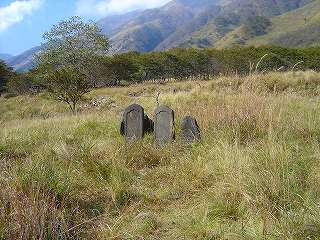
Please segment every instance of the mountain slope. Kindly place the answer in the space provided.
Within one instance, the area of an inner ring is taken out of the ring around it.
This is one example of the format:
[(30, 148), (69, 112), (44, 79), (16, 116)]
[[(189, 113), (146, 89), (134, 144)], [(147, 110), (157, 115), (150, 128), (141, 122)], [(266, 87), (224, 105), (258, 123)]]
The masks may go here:
[(111, 38), (114, 48), (114, 52), (123, 52), (131, 50), (145, 52), (145, 51), (160, 50), (176, 47), (204, 47), (213, 46), (227, 34), (243, 24), (248, 18), (256, 16), (263, 16), (268, 18), (280, 15), (284, 13), (301, 7), (313, 1), (314, 0), (215, 0), (174, 0), (160, 8), (143, 11), (137, 16), (126, 23), (122, 23), (122, 27)]
[(227, 35), (214, 44), (214, 47), (221, 48), (243, 45), (253, 45), (257, 46), (262, 45), (277, 45), (289, 47), (299, 47), (316, 46), (320, 44), (320, 1), (315, 1), (300, 8), (272, 18), (270, 20), (270, 24), (265, 28), (265, 32), (262, 34), (251, 34), (246, 24), (243, 24), (227, 34)]
[(204, 11), (199, 14), (196, 15), (193, 19), (177, 29), (175, 33), (172, 34), (166, 39), (157, 46), (155, 50), (162, 50), (170, 48), (177, 47), (182, 44), (184, 43), (185, 39), (189, 38), (191, 34), (209, 23), (210, 20), (217, 16), (221, 9), (221, 7), (216, 5), (214, 5), (209, 7)]
[(155, 50), (159, 44), (160, 44), (164, 41), (180, 27), (191, 20), (198, 14), (206, 9), (219, 1), (211, 0), (174, 0), (160, 8), (147, 10), (143, 12), (123, 26), (111, 39), (113, 46), (113, 50), (116, 52), (123, 52), (131, 50), (141, 51), (143, 52)]
[(41, 47), (38, 46), (28, 50), (21, 54), (17, 56), (11, 58), (6, 62), (17, 71), (22, 72), (31, 69), (34, 65), (34, 54), (35, 54), (40, 51)]
[(303, 7), (291, 12), (279, 16), (272, 19), (272, 24), (267, 34), (251, 39), (246, 43), (248, 44), (255, 45), (270, 44), (286, 46), (293, 47), (301, 47), (319, 45), (320, 43), (320, 1), (316, 1)]
[[(244, 32), (236, 42), (242, 44), (242, 38), (247, 39), (257, 36), (254, 34), (248, 34), (252, 31), (246, 27), (239, 29), (238, 28), (243, 26), (243, 24), (247, 24), (249, 20), (254, 22), (254, 18), (262, 16), (267, 19), (272, 17), (294, 9), (299, 8), (313, 1), (311, 0), (295, 0), (291, 1), (285, 0), (276, 0), (272, 1), (268, 0), (234, 0), (223, 6), (218, 16), (214, 18), (206, 25), (191, 34), (180, 47), (214, 47), (221, 42), (225, 41), (224, 37), (229, 34), (236, 34), (240, 31)], [(204, 42), (206, 45), (202, 46)]]
[(234, 0), (229, 2), (225, 7), (225, 12), (229, 13), (232, 12), (241, 15), (245, 17), (257, 15), (262, 16), (266, 16), (268, 17), (273, 16), (280, 15), (286, 12), (296, 9), (305, 5), (313, 1), (314, 0)]
[(123, 14), (114, 15), (108, 16), (98, 21), (98, 25), (102, 28), (104, 33), (109, 36), (111, 36), (117, 32), (122, 25), (127, 23), (139, 15), (142, 11), (138, 10), (137, 10), (135, 11), (134, 11)]

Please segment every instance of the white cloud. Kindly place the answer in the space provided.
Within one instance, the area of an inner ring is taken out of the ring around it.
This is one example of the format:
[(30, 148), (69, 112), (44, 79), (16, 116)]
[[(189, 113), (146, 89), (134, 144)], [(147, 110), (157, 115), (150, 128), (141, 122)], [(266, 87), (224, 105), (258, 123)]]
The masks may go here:
[(111, 13), (119, 13), (137, 9), (142, 9), (151, 8), (155, 7), (160, 6), (169, 1), (170, 0), (78, 0), (77, 5), (76, 14), (84, 16), (104, 16)]
[(32, 13), (32, 12), (40, 7), (42, 0), (26, 0), (20, 1), (16, 0), (7, 6), (0, 8), (0, 32), (4, 31), (8, 28), (14, 24), (19, 22), (23, 20), (25, 16), (33, 14)]

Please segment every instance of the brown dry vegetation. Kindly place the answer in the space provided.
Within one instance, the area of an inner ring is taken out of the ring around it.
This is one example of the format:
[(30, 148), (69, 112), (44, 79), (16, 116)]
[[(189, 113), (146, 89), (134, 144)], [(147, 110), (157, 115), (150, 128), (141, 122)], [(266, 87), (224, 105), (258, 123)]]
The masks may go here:
[[(53, 102), (44, 95), (15, 97), (8, 99), (0, 98), (0, 239), (320, 239), (320, 161), (320, 107), (319, 102), (320, 74), (312, 72), (289, 72), (243, 77), (219, 77), (209, 81), (189, 82), (169, 82), (165, 84), (148, 84), (117, 88), (100, 89), (90, 92), (77, 115), (70, 114), (65, 106)], [(150, 117), (155, 107), (157, 90), (161, 92), (160, 102), (175, 109), (177, 122), (176, 127), (179, 136), (179, 124), (184, 115), (191, 114), (197, 118), (202, 129), (203, 141), (190, 147), (185, 146), (178, 141), (164, 148), (156, 148), (153, 143), (153, 136), (148, 136), (140, 142), (127, 146), (119, 133), (119, 120), (124, 107), (134, 102), (143, 105)]]

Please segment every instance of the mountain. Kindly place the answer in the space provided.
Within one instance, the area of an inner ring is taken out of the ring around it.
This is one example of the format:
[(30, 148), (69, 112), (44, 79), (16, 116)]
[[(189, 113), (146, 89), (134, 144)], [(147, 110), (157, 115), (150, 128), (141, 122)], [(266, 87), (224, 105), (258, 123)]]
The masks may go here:
[(320, 46), (320, 36), (319, 32), (320, 28), (320, 1), (313, 1), (308, 4), (306, 4), (296, 9), (274, 17), (261, 19), (256, 18), (253, 21), (244, 23), (228, 33), (222, 38), (214, 44), (214, 47), (219, 48), (223, 48), (241, 45), (245, 45), (249, 46), (253, 45), (257, 46), (262, 45), (276, 45), (288, 47), (297, 47)]
[[(264, 17), (267, 19), (298, 9), (313, 2), (313, 0), (213, 0), (174, 0), (160, 8), (143, 11), (120, 26), (117, 31), (111, 34), (111, 40), (114, 52), (124, 52), (132, 50), (143, 52), (158, 50), (163, 50), (175, 47), (213, 47), (228, 34), (247, 23), (250, 18), (254, 21), (254, 17)], [(249, 38), (257, 36), (253, 33)], [(259, 26), (250, 26), (254, 28)]]
[[(172, 35), (176, 33), (179, 29), (189, 23), (191, 28), (196, 25), (191, 23), (194, 18), (209, 9), (211, 9), (216, 15), (219, 11), (221, 1), (215, 0), (175, 0), (170, 2), (162, 7), (144, 11), (136, 17), (120, 27), (118, 32), (111, 37), (111, 41), (113, 44), (113, 50), (116, 52), (123, 52), (133, 50), (144, 52), (156, 50), (158, 46), (165, 41)], [(190, 29), (187, 29), (186, 33), (189, 33)]]
[(103, 29), (103, 31), (107, 36), (111, 36), (119, 31), (119, 27), (120, 27), (133, 19), (139, 15), (142, 11), (140, 10), (137, 10), (123, 14), (111, 15), (104, 18), (98, 21), (98, 25)]
[(7, 60), (7, 64), (12, 67), (17, 71), (23, 72), (28, 70), (32, 68), (34, 65), (34, 54), (40, 51), (41, 48), (42, 47), (38, 46), (28, 50), (21, 54), (13, 57)]
[[(301, 8), (313, 2), (314, 1), (287, 1), (283, 0), (271, 1), (257, 0), (253, 1), (245, 0), (241, 0), (237, 1), (234, 1), (224, 7), (220, 14), (214, 18), (206, 25), (202, 28), (190, 34), (190, 37), (179, 47), (214, 47), (218, 48), (227, 47), (238, 45), (247, 45), (247, 40), (259, 36), (266, 34), (273, 18)], [(283, 28), (282, 31), (285, 32), (287, 28)], [(232, 45), (228, 43), (232, 41)]]
[(0, 59), (4, 61), (6, 61), (12, 57), (14, 57), (12, 55), (8, 54), (0, 53)]
[(195, 8), (193, 10), (190, 6), (195, 6), (191, 3), (190, 5), (180, 3), (179, 1), (173, 1), (160, 8), (147, 10), (143, 12), (127, 23), (123, 25), (115, 35), (111, 37), (111, 41), (113, 44), (113, 51), (118, 52), (124, 52), (130, 50), (135, 50), (145, 52), (154, 50), (156, 47), (170, 35), (176, 31), (178, 27), (185, 23), (184, 22), (193, 17)]
[[(173, 0), (163, 6), (155, 9), (139, 10), (124, 14), (109, 16), (98, 21), (103, 31), (110, 39), (112, 46), (111, 53), (115, 53), (131, 51), (147, 52), (152, 51), (160, 51), (177, 47), (187, 48), (194, 47), (203, 48), (208, 47), (223, 48), (235, 46), (260, 45), (270, 44), (294, 47), (316, 46), (320, 45), (320, 0)], [(41, 48), (37, 47), (9, 60), (9, 63), (18, 70), (24, 70), (32, 66), (32, 58), (30, 54), (37, 52)]]
[(249, 39), (246, 43), (248, 45), (258, 45), (269, 44), (293, 47), (320, 46), (320, 1), (315, 1), (303, 7), (276, 17), (271, 19), (271, 25), (268, 30), (266, 34)]
[(221, 8), (218, 6), (210, 6), (200, 13), (196, 15), (193, 19), (182, 26), (179, 27), (174, 33), (169, 36), (162, 42), (157, 46), (155, 50), (164, 50), (168, 48), (178, 47), (186, 41), (192, 33), (196, 31), (209, 23), (211, 19), (213, 19), (219, 12)]

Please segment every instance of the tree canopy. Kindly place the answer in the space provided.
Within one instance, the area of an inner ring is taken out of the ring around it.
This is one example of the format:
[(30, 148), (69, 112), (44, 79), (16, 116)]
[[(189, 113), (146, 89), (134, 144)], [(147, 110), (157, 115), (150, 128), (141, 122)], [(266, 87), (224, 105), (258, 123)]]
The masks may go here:
[(13, 73), (12, 68), (8, 67), (4, 61), (0, 60), (0, 95), (5, 89), (5, 87), (8, 80)]
[(68, 20), (62, 21), (58, 24), (53, 26), (51, 30), (43, 35), (45, 42), (43, 50), (36, 57), (40, 69), (49, 70), (67, 67), (77, 67), (83, 69), (87, 75), (90, 75), (90, 69), (91, 65), (96, 63), (99, 56), (106, 55), (109, 49), (109, 42), (105, 35), (102, 33), (100, 28), (94, 22), (87, 23), (83, 22), (80, 17), (73, 17)]
[(100, 72), (99, 66), (102, 64), (101, 57), (107, 54), (109, 47), (109, 41), (102, 33), (100, 28), (93, 22), (87, 23), (83, 22), (80, 17), (73, 17), (68, 20), (62, 21), (57, 25), (54, 25), (50, 31), (44, 34), (43, 38), (46, 42), (42, 51), (36, 56), (38, 63), (37, 71), (39, 78), (39, 84), (43, 87), (57, 100), (67, 103), (72, 111), (76, 111), (76, 105), (81, 99), (83, 95), (87, 92), (90, 87), (94, 87), (96, 82), (96, 78), (99, 78)]

